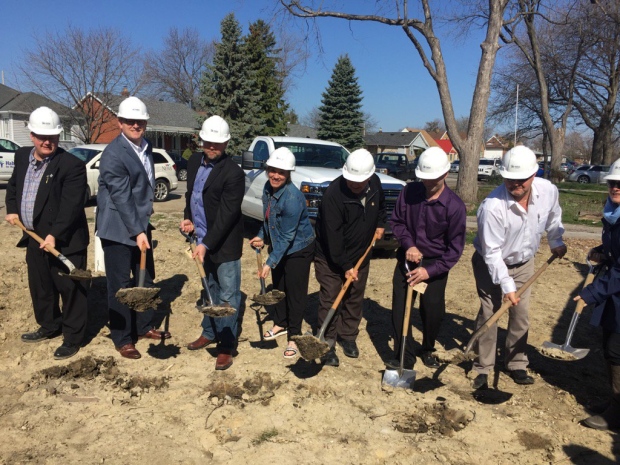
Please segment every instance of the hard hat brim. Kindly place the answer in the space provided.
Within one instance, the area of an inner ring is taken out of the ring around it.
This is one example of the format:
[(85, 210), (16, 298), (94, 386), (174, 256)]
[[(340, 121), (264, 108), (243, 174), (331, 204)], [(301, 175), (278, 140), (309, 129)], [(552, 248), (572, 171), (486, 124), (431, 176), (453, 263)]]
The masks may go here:
[(350, 173), (346, 168), (346, 164), (343, 168), (343, 174), (344, 179), (354, 182), (363, 182), (369, 179), (370, 179), (375, 172), (375, 166), (369, 174), (363, 175), (357, 175)]
[(59, 135), (62, 133), (63, 129), (61, 128), (45, 130), (46, 129), (40, 130), (42, 129), (33, 130), (33, 129), (30, 124), (28, 124), (28, 128), (31, 133), (38, 135)]
[(437, 172), (430, 173), (426, 173), (420, 170), (418, 166), (415, 170), (415, 174), (417, 178), (421, 179), (430, 180), (437, 179), (448, 173), (450, 168), (450, 164), (448, 164), (447, 167), (438, 174)]
[(536, 174), (539, 168), (537, 166), (528, 172), (510, 172), (506, 170), (502, 165), (499, 171), (502, 178), (507, 179), (515, 180), (516, 179), (525, 179), (530, 177)]
[(206, 142), (217, 143), (223, 143), (229, 141), (231, 137), (230, 135), (223, 137), (218, 138), (218, 137), (209, 136), (208, 138), (204, 138), (206, 137), (203, 131), (200, 131), (199, 135), (201, 139), (202, 140)]

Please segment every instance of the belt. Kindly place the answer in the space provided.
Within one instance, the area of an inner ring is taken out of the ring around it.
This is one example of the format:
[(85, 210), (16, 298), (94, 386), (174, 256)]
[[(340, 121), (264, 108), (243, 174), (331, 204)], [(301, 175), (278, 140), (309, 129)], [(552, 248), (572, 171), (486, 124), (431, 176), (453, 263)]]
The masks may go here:
[(523, 262), (515, 264), (506, 264), (506, 265), (508, 269), (512, 269), (520, 267), (528, 263), (531, 260), (528, 260)]

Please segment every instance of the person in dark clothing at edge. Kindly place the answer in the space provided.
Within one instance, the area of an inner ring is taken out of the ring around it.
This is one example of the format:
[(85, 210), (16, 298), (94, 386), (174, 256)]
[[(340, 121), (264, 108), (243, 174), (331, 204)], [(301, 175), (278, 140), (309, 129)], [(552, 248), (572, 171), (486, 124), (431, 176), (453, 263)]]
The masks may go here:
[(358, 149), (349, 155), (343, 168), (343, 174), (331, 182), (323, 196), (316, 224), (317, 244), (315, 256), (315, 274), (320, 286), (318, 320), (319, 328), (323, 323), (345, 280), (352, 276), (352, 282), (344, 297), (340, 308), (327, 328), (325, 338), (330, 346), (329, 352), (321, 358), (322, 364), (330, 366), (339, 366), (339, 360), (336, 354), (335, 341), (339, 341), (346, 356), (356, 358), (360, 355), (356, 342), (362, 315), (364, 293), (370, 266), (370, 253), (358, 269), (354, 269), (356, 264), (370, 244), (383, 236), (386, 220), (385, 199), (379, 178), (375, 174), (374, 158), (366, 149)]
[(602, 343), (604, 356), (606, 360), (612, 391), (610, 400), (601, 405), (589, 409), (596, 414), (582, 421), (586, 426), (597, 429), (606, 430), (615, 430), (620, 429), (620, 220), (620, 159), (611, 166), (609, 174), (605, 179), (608, 185), (609, 195), (603, 211), (603, 220), (602, 245), (590, 250), (589, 257), (591, 261), (603, 263), (606, 268), (594, 282), (584, 288), (574, 300), (583, 299), (586, 304), (594, 307), (591, 318), (591, 325), (602, 327), (603, 335)]
[[(463, 201), (444, 183), (450, 169), (450, 163), (444, 151), (438, 147), (431, 147), (420, 155), (416, 175), (422, 182), (409, 183), (400, 193), (390, 221), (393, 232), (400, 245), (393, 280), (392, 319), (395, 338), (394, 349), (397, 359), (386, 362), (390, 368), (399, 368), (398, 355), (400, 354), (407, 285), (414, 286), (422, 281), (428, 284), (427, 290), (420, 297), (420, 314), (422, 322), (423, 334), (421, 359), (428, 368), (439, 368), (439, 362), (433, 353), (436, 340), (445, 312), (445, 291), (449, 270), (457, 263), (463, 252), (465, 243), (466, 221), (466, 209)], [(416, 360), (413, 337), (409, 330), (405, 348), (405, 364), (408, 369), (412, 368)], [(405, 260), (416, 267), (410, 266), (411, 271), (406, 273)]]

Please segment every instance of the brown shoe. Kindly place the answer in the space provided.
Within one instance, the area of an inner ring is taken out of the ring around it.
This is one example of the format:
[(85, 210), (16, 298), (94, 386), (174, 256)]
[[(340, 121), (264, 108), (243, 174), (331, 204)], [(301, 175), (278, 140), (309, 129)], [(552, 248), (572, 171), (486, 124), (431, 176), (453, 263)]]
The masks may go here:
[(201, 335), (198, 339), (192, 342), (187, 345), (187, 349), (192, 350), (198, 350), (203, 348), (215, 342)]
[(225, 370), (232, 366), (233, 362), (233, 357), (230, 350), (220, 350), (216, 360), (216, 364), (215, 369), (218, 370)]
[(160, 331), (153, 328), (149, 330), (149, 331), (142, 335), (138, 336), (139, 339), (143, 339), (145, 338), (159, 340), (165, 339), (169, 339), (171, 336), (170, 332), (166, 331)]
[(141, 358), (141, 355), (139, 351), (135, 348), (134, 344), (130, 343), (127, 344), (121, 347), (117, 347), (116, 349), (120, 354), (123, 357), (131, 359), (137, 359)]

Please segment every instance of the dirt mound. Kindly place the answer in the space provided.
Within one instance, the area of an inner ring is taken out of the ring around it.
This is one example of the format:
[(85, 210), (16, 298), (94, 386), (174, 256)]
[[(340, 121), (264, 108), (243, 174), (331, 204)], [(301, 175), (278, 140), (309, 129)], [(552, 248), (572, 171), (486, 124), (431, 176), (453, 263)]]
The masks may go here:
[(282, 382), (274, 382), (269, 373), (257, 373), (252, 377), (247, 379), (241, 383), (241, 382), (233, 378), (214, 381), (207, 388), (209, 398), (230, 403), (249, 402), (263, 402), (265, 406), (269, 403), (269, 399), (275, 395), (275, 391), (281, 386)]
[(395, 416), (392, 421), (396, 430), (403, 433), (412, 433), (438, 435), (451, 437), (454, 433), (462, 430), (476, 417), (474, 412), (450, 408), (445, 402), (426, 405), (412, 413), (402, 413)]

